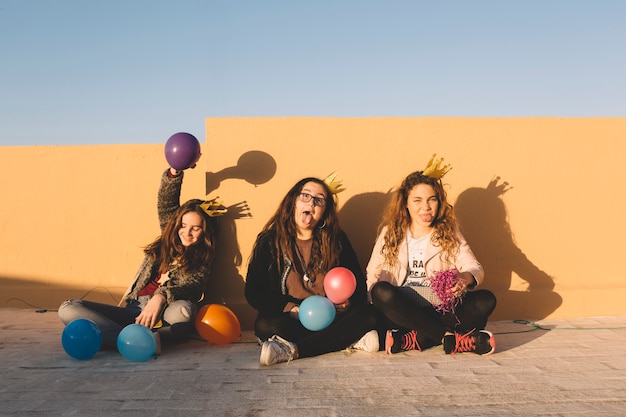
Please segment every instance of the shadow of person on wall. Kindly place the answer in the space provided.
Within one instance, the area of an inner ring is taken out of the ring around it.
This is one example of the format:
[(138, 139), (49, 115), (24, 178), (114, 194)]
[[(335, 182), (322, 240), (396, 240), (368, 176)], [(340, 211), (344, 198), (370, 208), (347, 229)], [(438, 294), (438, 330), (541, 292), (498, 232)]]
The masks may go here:
[[(494, 292), (499, 303), (490, 319), (496, 320), (513, 319), (543, 319), (556, 310), (562, 303), (562, 297), (554, 291), (554, 279), (531, 262), (516, 244), (507, 217), (505, 204), (500, 197), (512, 188), (507, 182), (500, 183), (500, 177), (496, 177), (484, 188), (470, 188), (462, 192), (458, 197), (454, 207), (461, 229), (468, 243), (485, 270), (485, 281), (480, 285)], [(526, 291), (511, 290), (513, 272), (528, 283)]]
[[(239, 274), (238, 267), (242, 265), (243, 258), (239, 246), (235, 220), (248, 218), (252, 217), (252, 213), (246, 201), (242, 201), (228, 207), (227, 213), (218, 219), (216, 258), (212, 268), (211, 278), (208, 283), (202, 304), (208, 304), (212, 303), (225, 305), (233, 311), (239, 320), (242, 330), (247, 330), (252, 328), (257, 313), (246, 303), (244, 296), (244, 278)], [(241, 155), (236, 165), (223, 169), (217, 173), (206, 172), (206, 195), (220, 187), (221, 180), (229, 179), (242, 179), (255, 186), (268, 182), (276, 173), (276, 161), (268, 154), (261, 151), (250, 151)]]
[(355, 195), (343, 204), (338, 213), (341, 227), (346, 233), (356, 253), (360, 265), (363, 270), (367, 267), (378, 232), (378, 228), (382, 214), (391, 196), (391, 193), (372, 192)]

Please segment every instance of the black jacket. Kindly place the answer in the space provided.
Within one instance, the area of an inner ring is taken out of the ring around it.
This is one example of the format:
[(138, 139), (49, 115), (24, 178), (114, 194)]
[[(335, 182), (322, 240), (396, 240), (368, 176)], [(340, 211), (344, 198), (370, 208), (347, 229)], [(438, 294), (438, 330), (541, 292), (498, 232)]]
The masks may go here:
[[(248, 303), (262, 315), (281, 315), (285, 306), (289, 301), (299, 305), (302, 300), (298, 300), (287, 294), (286, 279), (292, 266), (292, 261), (284, 257), (278, 266), (273, 245), (274, 232), (261, 233), (257, 238), (257, 244), (248, 267), (245, 286), (245, 295)], [(341, 249), (338, 266), (347, 268), (354, 273), (357, 284), (356, 290), (350, 299), (350, 305), (362, 304), (367, 302), (367, 293), (365, 276), (358, 262), (356, 255), (346, 234), (342, 231), (339, 237), (341, 244)]]

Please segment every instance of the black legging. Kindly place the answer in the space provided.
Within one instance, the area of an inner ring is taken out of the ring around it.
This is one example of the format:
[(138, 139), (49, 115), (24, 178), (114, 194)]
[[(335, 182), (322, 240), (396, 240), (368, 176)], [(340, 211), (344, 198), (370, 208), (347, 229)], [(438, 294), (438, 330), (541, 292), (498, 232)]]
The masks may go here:
[(299, 357), (311, 357), (331, 352), (343, 350), (357, 341), (370, 330), (378, 330), (383, 317), (371, 304), (363, 304), (350, 308), (347, 312), (338, 314), (332, 324), (320, 331), (311, 331), (307, 329), (296, 319), (286, 313), (276, 316), (270, 317), (259, 314), (255, 322), (255, 334), (262, 340), (266, 340), (272, 336), (277, 335), (295, 344), (298, 348)]
[(476, 329), (484, 329), (487, 323), (488, 318), (496, 307), (496, 297), (490, 290), (479, 290), (468, 292), (462, 297), (462, 301), (455, 307), (454, 313), (440, 313), (431, 305), (421, 304), (406, 294), (398, 287), (388, 282), (380, 281), (371, 288), (371, 296), (373, 305), (389, 319), (391, 327), (417, 330), (420, 345), (423, 349), (440, 344), (445, 332), (450, 331), (464, 332)]

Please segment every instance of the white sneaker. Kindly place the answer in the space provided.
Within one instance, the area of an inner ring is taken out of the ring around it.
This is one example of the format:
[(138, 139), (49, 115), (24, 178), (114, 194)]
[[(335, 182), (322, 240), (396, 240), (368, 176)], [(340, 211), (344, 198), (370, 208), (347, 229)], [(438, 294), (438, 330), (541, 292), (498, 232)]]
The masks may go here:
[(289, 342), (277, 335), (276, 334), (262, 344), (260, 358), (260, 364), (267, 366), (283, 362), (289, 362), (292, 360), (297, 358), (297, 348), (295, 344)]
[(368, 332), (360, 339), (350, 347), (351, 349), (360, 350), (368, 352), (378, 352), (379, 348), (379, 340), (378, 333), (375, 329)]

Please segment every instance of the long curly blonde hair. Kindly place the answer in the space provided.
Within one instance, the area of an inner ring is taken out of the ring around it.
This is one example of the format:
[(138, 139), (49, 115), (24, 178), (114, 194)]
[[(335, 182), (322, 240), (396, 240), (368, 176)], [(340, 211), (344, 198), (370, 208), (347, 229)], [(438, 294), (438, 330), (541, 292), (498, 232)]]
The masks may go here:
[(438, 179), (423, 175), (423, 171), (417, 171), (408, 175), (402, 182), (400, 186), (393, 194), (391, 199), (384, 212), (379, 230), (387, 227), (384, 237), (384, 242), (382, 250), (386, 263), (390, 266), (395, 266), (398, 261), (398, 253), (400, 244), (406, 237), (407, 230), (412, 222), (407, 208), (408, 196), (411, 190), (419, 184), (426, 184), (433, 187), (438, 203), (438, 209), (431, 226), (433, 230), (431, 240), (434, 245), (442, 248), (445, 259), (452, 260), (458, 255), (459, 243), (457, 236), (458, 226), (452, 205), (448, 203), (447, 196), (440, 179)]

